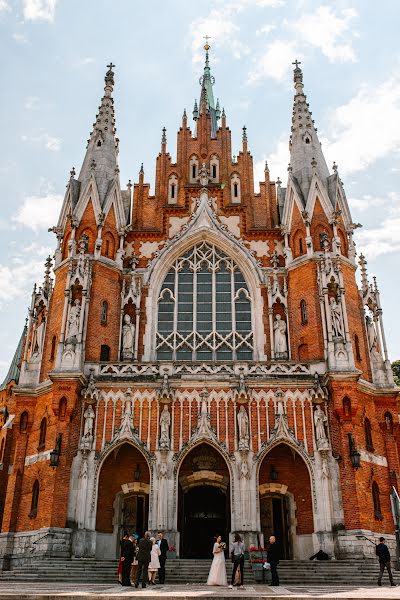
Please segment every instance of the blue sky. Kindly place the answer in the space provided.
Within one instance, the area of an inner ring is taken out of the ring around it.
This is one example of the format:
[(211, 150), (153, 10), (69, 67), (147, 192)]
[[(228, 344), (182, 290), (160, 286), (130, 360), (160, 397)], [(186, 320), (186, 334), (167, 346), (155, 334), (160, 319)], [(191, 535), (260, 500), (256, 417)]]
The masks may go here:
[(2, 61), (0, 179), (0, 378), (5, 374), (22, 329), (34, 281), (42, 282), (45, 257), (55, 249), (55, 238), (46, 229), (55, 224), (71, 167), (80, 168), (86, 143), (102, 93), (105, 66), (111, 59), (116, 65), (115, 106), (120, 149), (121, 182), (137, 181), (141, 161), (153, 189), (155, 158), (160, 148), (161, 128), (167, 126), (168, 149), (175, 157), (177, 132), (184, 107), (190, 114), (199, 91), (198, 79), (202, 69), (204, 35), (210, 35), (212, 71), (216, 79), (214, 94), (226, 111), (228, 124), (232, 130), (234, 154), (240, 149), (241, 128), (245, 124), (259, 180), (266, 157), (273, 177), (285, 181), (293, 94), (291, 63), (297, 57), (303, 64), (305, 88), (329, 165), (337, 161), (355, 221), (364, 225), (356, 234), (357, 249), (367, 255), (369, 276), (377, 275), (383, 307), (385, 327), (391, 359), (400, 358), (400, 321), (398, 311), (400, 240), (400, 52), (398, 44), (399, 1), (387, 0), (383, 3), (345, 0), (327, 3), (310, 0), (155, 1), (112, 0), (0, 0), (0, 40)]

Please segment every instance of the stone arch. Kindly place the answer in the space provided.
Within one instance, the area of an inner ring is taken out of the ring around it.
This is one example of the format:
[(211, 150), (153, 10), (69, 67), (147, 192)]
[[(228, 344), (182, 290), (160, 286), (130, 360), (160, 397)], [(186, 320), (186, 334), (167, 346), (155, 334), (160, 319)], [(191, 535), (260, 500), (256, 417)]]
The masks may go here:
[(244, 277), (249, 290), (252, 304), (252, 329), (254, 337), (254, 360), (265, 360), (265, 335), (263, 322), (264, 302), (261, 292), (261, 288), (263, 275), (257, 263), (245, 247), (239, 244), (237, 240), (230, 239), (225, 233), (215, 227), (211, 228), (197, 227), (192, 231), (188, 231), (185, 236), (169, 246), (167, 250), (163, 252), (151, 268), (148, 284), (149, 292), (146, 301), (146, 327), (144, 341), (144, 360), (153, 360), (155, 356), (155, 342), (157, 322), (157, 303), (161, 287), (166, 275), (176, 259), (198, 243), (205, 241), (213, 245), (235, 261)]

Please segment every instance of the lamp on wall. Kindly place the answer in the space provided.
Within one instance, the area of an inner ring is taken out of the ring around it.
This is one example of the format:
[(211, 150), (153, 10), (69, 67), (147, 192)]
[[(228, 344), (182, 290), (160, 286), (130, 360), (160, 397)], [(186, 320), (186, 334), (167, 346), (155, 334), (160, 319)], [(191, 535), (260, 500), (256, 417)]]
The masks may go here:
[(57, 435), (55, 446), (50, 452), (50, 459), (49, 466), (53, 468), (55, 468), (59, 465), (59, 461), (61, 453), (62, 434), (61, 433)]
[(356, 449), (354, 441), (351, 433), (348, 433), (349, 447), (350, 454), (350, 458), (353, 468), (356, 469), (360, 468), (361, 457), (360, 452)]
[(141, 474), (140, 466), (138, 463), (134, 472), (134, 477), (135, 481), (136, 481), (140, 480)]
[(279, 476), (278, 472), (276, 470), (274, 465), (271, 465), (270, 476), (271, 481), (277, 481)]

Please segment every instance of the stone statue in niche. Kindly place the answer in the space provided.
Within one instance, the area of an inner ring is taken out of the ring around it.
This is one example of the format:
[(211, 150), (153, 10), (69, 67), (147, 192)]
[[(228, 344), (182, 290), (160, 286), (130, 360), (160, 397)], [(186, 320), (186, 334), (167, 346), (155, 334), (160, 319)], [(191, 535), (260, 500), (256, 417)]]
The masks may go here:
[(129, 314), (124, 314), (124, 324), (122, 330), (122, 360), (129, 360), (133, 358), (133, 354), (135, 338), (135, 326), (131, 322), (131, 318)]
[(76, 299), (73, 305), (71, 305), (68, 318), (67, 341), (73, 341), (76, 343), (79, 332), (79, 326), (81, 310), (80, 301), (79, 299)]
[(238, 427), (239, 450), (244, 450), (249, 448), (249, 441), (250, 437), (249, 432), (249, 420), (245, 407), (241, 406), (238, 413), (237, 417)]
[(284, 320), (282, 320), (281, 315), (277, 314), (275, 318), (274, 329), (274, 351), (276, 359), (286, 359), (288, 355), (288, 351), (286, 333), (287, 328), (286, 324)]
[(343, 324), (341, 308), (339, 304), (333, 296), (330, 299), (331, 319), (332, 329), (334, 337), (344, 337)]
[(314, 420), (315, 430), (316, 444), (318, 450), (327, 449), (329, 445), (328, 439), (326, 433), (326, 424), (328, 420), (327, 417), (319, 404), (317, 404), (314, 413)]
[(208, 185), (210, 178), (209, 170), (208, 170), (206, 165), (203, 161), (202, 167), (199, 170), (199, 181), (202, 186), (205, 187)]
[(376, 329), (372, 318), (368, 315), (366, 317), (366, 325), (367, 329), (368, 341), (369, 350), (371, 351), (374, 349), (376, 352), (377, 348), (377, 338)]
[(167, 405), (165, 404), (161, 414), (159, 425), (160, 425), (160, 434), (159, 445), (160, 449), (169, 449), (170, 445), (170, 431), (171, 417)]
[(165, 517), (167, 513), (168, 499), (167, 481), (168, 473), (168, 467), (166, 462), (161, 462), (158, 468), (158, 472), (159, 486), (157, 500), (157, 527), (161, 528), (165, 528)]
[(91, 404), (89, 404), (84, 413), (84, 429), (82, 438), (81, 443), (81, 448), (91, 448), (93, 440), (94, 434), (94, 429), (95, 413)]

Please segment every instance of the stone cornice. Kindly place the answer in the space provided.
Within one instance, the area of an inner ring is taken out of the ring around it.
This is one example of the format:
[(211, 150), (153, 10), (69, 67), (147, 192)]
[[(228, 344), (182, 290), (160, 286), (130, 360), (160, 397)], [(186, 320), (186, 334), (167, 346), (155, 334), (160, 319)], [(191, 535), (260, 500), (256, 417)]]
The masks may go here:
[(15, 396), (29, 396), (36, 397), (52, 390), (52, 380), (47, 380), (42, 382), (36, 387), (14, 387), (13, 390)]
[(361, 391), (369, 395), (386, 397), (389, 396), (398, 396), (400, 393), (400, 387), (382, 388), (376, 386), (372, 383), (362, 379), (359, 379), (357, 383), (357, 388)]

